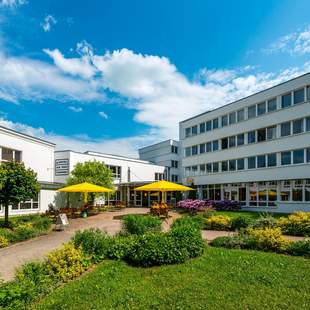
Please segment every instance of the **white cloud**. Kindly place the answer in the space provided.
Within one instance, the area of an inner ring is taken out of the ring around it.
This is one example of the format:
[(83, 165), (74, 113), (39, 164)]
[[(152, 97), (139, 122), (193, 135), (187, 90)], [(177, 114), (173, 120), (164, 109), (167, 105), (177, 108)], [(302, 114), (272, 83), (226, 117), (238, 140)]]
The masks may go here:
[(25, 0), (0, 0), (0, 8), (3, 7), (13, 8), (18, 6), (21, 5), (25, 4), (28, 2)]
[(43, 29), (45, 32), (49, 32), (51, 30), (52, 26), (56, 25), (57, 21), (52, 15), (47, 15), (44, 19), (43, 23), (41, 23), (41, 25)]
[(305, 29), (294, 32), (279, 38), (267, 48), (262, 50), (265, 52), (271, 54), (271, 53), (282, 52), (286, 52), (291, 54), (302, 55), (310, 53), (310, 25), (305, 28)]
[(71, 106), (67, 107), (72, 111), (78, 113), (83, 111), (84, 110), (80, 107)]
[(108, 115), (103, 111), (100, 111), (99, 114), (102, 118), (107, 119), (108, 119)]

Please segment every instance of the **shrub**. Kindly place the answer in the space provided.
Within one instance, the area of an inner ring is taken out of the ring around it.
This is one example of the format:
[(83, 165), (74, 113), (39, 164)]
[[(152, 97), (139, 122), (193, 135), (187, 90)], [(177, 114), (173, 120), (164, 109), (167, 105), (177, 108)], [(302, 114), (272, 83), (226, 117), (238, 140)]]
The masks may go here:
[(254, 240), (245, 235), (238, 235), (236, 236), (228, 236), (218, 237), (211, 241), (209, 245), (216, 247), (222, 247), (230, 249), (249, 249), (254, 248), (253, 241)]
[(265, 228), (272, 228), (276, 226), (277, 222), (275, 218), (269, 213), (263, 213), (261, 214), (260, 214), (259, 218), (255, 220), (252, 226), (254, 227), (252, 228), (260, 228), (258, 229)]
[(113, 238), (111, 238), (111, 241), (107, 251), (107, 257), (111, 259), (115, 259), (118, 260), (122, 259), (126, 259), (131, 252), (133, 248), (138, 237), (137, 235), (133, 235), (123, 236), (120, 235)]
[(49, 217), (45, 216), (38, 216), (33, 223), (33, 228), (34, 228), (42, 232), (46, 232), (51, 229), (52, 221)]
[(231, 229), (232, 221), (230, 217), (223, 215), (215, 215), (210, 217), (205, 220), (205, 229), (212, 230), (229, 230)]
[(91, 257), (93, 262), (99, 262), (107, 257), (111, 237), (110, 237), (105, 233), (98, 229), (91, 228), (83, 231), (77, 231), (72, 240), (76, 248), (80, 247), (85, 254)]
[(89, 257), (88, 259), (80, 249), (76, 249), (73, 244), (69, 243), (60, 248), (48, 254), (46, 262), (46, 267), (48, 271), (51, 276), (64, 282), (66, 282), (78, 276), (84, 272), (90, 264)]
[(3, 248), (8, 246), (9, 245), (9, 241), (8, 240), (5, 236), (1, 236), (0, 234), (0, 248)]
[(245, 216), (239, 216), (232, 218), (231, 223), (231, 229), (234, 230), (239, 230), (243, 228), (247, 228), (252, 222), (253, 221), (249, 218)]
[(123, 230), (125, 233), (132, 234), (141, 235), (147, 232), (151, 232), (160, 231), (161, 229), (161, 221), (158, 217), (150, 216), (132, 215), (128, 215), (123, 218)]
[(297, 212), (290, 215), (286, 218), (287, 217), (282, 217), (278, 220), (277, 224), (282, 230), (284, 234), (294, 235), (299, 236), (305, 236), (310, 235), (310, 212)]
[(194, 229), (202, 229), (203, 227), (203, 225), (204, 219), (199, 216), (191, 217), (193, 216), (183, 216), (183, 217), (176, 219), (173, 223), (171, 229), (173, 229), (179, 227), (189, 226)]
[(306, 241), (301, 241), (293, 242), (289, 244), (286, 250), (287, 253), (294, 256), (304, 256), (310, 258), (310, 240), (304, 240)]
[(255, 249), (266, 251), (281, 251), (285, 250), (288, 245), (289, 245), (290, 241), (286, 240), (283, 236), (280, 228), (268, 228), (256, 229), (251, 228), (247, 229), (246, 234), (251, 238), (253, 238)]

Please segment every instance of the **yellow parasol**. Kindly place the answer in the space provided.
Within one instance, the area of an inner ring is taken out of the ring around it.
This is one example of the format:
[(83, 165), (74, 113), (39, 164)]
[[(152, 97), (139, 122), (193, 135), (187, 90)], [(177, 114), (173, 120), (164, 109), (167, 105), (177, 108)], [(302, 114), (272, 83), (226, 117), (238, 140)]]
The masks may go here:
[(62, 192), (77, 192), (84, 193), (84, 203), (87, 203), (87, 194), (90, 193), (109, 193), (114, 191), (111, 189), (96, 185), (89, 183), (85, 182), (83, 183), (77, 184), (68, 186), (60, 189), (57, 191)]
[(142, 186), (135, 188), (135, 190), (140, 191), (157, 191), (162, 193), (162, 203), (164, 203), (164, 197), (163, 193), (165, 192), (176, 191), (188, 191), (193, 190), (192, 188), (175, 183), (162, 180), (163, 181), (159, 181)]

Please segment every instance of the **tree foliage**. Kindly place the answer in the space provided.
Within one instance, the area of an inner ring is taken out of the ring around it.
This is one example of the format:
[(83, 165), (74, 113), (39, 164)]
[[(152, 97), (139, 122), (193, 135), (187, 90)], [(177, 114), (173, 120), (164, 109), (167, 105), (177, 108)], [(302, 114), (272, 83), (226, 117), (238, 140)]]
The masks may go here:
[(29, 168), (25, 168), (24, 163), (12, 162), (4, 162), (0, 164), (0, 204), (4, 205), (5, 209), (5, 225), (8, 226), (8, 217), (9, 205), (17, 204), (34, 198), (36, 197), (40, 189), (40, 187), (37, 181), (37, 175), (33, 170)]

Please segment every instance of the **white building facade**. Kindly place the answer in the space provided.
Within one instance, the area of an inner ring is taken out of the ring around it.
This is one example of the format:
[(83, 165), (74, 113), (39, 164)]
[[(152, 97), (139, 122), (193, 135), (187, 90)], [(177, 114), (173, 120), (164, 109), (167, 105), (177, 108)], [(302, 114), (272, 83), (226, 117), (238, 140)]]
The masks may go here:
[(139, 149), (139, 157), (140, 159), (149, 161), (158, 165), (164, 166), (166, 168), (164, 178), (169, 181), (176, 182), (176, 183), (181, 182), (180, 173), (180, 151), (179, 142), (171, 139), (148, 146)]
[[(48, 209), (48, 205), (53, 202), (55, 193), (54, 174), (54, 157), (55, 145), (52, 143), (26, 135), (4, 127), (0, 126), (0, 162), (11, 161), (23, 162), (27, 168), (30, 168), (36, 172), (38, 181), (40, 183), (41, 189), (37, 198), (18, 204), (20, 205), (11, 206), (9, 211), (10, 215), (19, 214), (44, 212)], [(0, 216), (4, 216), (4, 208), (0, 206)]]
[(115, 155), (92, 152), (88, 151), (84, 153), (76, 152), (69, 150), (63, 151), (55, 151), (55, 181), (61, 183), (65, 183), (77, 163), (83, 163), (87, 161), (97, 161), (102, 162), (112, 170), (116, 191), (115, 195), (111, 198), (111, 202), (125, 202), (123, 204), (135, 206), (149, 205), (152, 198), (148, 193), (145, 197), (144, 193), (134, 191), (134, 188), (140, 185), (163, 179), (165, 168), (164, 166), (156, 165), (147, 161)]
[(219, 108), (196, 116), (180, 123), (180, 136), (182, 163), (182, 183), (197, 186), (198, 193), (200, 198), (220, 200), (224, 199), (239, 200), (245, 209), (258, 210), (272, 210), (276, 212), (289, 212), (295, 210), (303, 210), (310, 211), (310, 73), (304, 75)]

